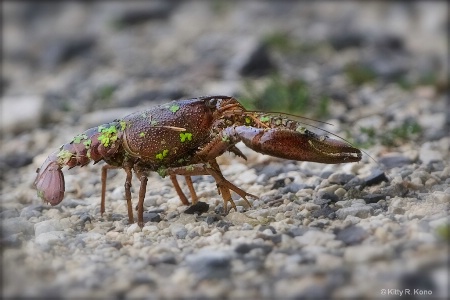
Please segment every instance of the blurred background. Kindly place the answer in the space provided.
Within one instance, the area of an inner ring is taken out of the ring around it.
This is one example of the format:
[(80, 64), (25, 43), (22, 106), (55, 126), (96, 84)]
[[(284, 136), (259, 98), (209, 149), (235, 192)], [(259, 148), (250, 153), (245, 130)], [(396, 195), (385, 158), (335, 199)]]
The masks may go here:
[[(376, 93), (392, 86), (408, 91), (423, 86), (431, 86), (433, 95), (443, 93), (447, 88), (448, 63), (446, 32), (449, 26), (445, 1), (386, 2), (378, 1), (361, 3), (352, 1), (311, 3), (303, 1), (215, 1), (175, 1), (87, 2), (3, 1), (2, 112), (3, 133), (15, 133), (60, 122), (74, 124), (97, 125), (127, 111), (116, 109), (156, 104), (175, 99), (217, 94), (237, 96), (249, 108), (292, 112), (321, 119), (340, 118), (343, 122), (358, 118), (350, 112), (373, 101), (384, 106), (396, 101), (395, 97)], [(102, 114), (91, 114), (101, 109)]]

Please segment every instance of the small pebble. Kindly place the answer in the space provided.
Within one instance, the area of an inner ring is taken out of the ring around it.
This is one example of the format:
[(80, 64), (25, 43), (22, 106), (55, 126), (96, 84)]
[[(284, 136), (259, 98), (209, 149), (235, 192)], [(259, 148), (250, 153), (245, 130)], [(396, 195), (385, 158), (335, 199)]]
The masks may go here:
[(384, 181), (388, 183), (388, 179), (383, 171), (376, 169), (378, 170), (374, 170), (369, 176), (364, 179), (366, 185), (369, 186), (378, 184)]
[(131, 224), (126, 230), (126, 233), (129, 235), (131, 235), (138, 232), (141, 232), (141, 229), (137, 223), (133, 223), (135, 224)]
[(38, 223), (34, 225), (35, 231), (35, 235), (37, 238), (40, 234), (53, 231), (62, 231), (64, 228), (60, 221), (58, 220), (47, 220)]
[(2, 224), (2, 230), (1, 234), (6, 237), (10, 235), (21, 233), (23, 233), (27, 235), (31, 235), (35, 233), (34, 232), (33, 224), (26, 220), (20, 217), (13, 217), (15, 218), (11, 218), (3, 220), (2, 221), (1, 226)]
[(348, 245), (352, 245), (360, 243), (369, 235), (367, 231), (362, 228), (358, 226), (351, 226), (341, 230), (339, 230), (336, 235), (336, 239), (343, 241), (344, 243)]
[(41, 246), (50, 246), (54, 243), (58, 241), (62, 241), (65, 238), (66, 234), (62, 231), (53, 231), (49, 232), (45, 232), (36, 237), (36, 243)]
[(312, 203), (306, 203), (305, 208), (306, 210), (311, 211), (317, 210), (321, 208), (319, 205)]
[(171, 234), (175, 237), (179, 239), (184, 239), (187, 235), (188, 232), (184, 225), (175, 223), (170, 226), (170, 228)]
[(204, 250), (195, 254), (188, 255), (186, 258), (186, 263), (189, 267), (193, 275), (198, 277), (200, 280), (207, 279), (223, 279), (228, 278), (231, 274), (231, 257), (228, 253), (220, 251), (208, 251)]
[(350, 207), (342, 208), (336, 211), (336, 215), (339, 219), (343, 220), (348, 216), (355, 216), (359, 218), (367, 218), (373, 214), (373, 208), (369, 206), (362, 205), (360, 206), (354, 206)]
[(335, 183), (341, 185), (343, 185), (353, 179), (355, 176), (351, 174), (339, 173), (335, 173), (331, 175), (328, 177), (328, 181), (331, 183)]
[(338, 188), (334, 193), (337, 197), (342, 198), (345, 194), (347, 192), (346, 190), (342, 188)]

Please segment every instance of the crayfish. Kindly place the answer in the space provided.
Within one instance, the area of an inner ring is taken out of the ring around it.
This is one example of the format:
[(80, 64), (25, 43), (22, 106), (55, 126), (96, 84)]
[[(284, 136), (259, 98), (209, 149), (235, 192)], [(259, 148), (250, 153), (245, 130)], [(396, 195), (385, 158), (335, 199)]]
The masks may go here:
[(318, 162), (332, 164), (337, 163), (356, 162), (361, 160), (361, 151), (346, 142), (316, 134), (308, 130), (299, 122), (281, 114), (247, 111), (235, 98), (226, 96), (209, 96), (171, 102), (131, 114), (121, 119), (89, 129), (73, 138), (71, 142), (63, 145), (48, 157), (37, 171), (37, 177), (34, 183), (39, 197), (53, 205), (59, 204), (64, 196), (65, 186), (62, 167), (86, 166), (90, 161), (98, 162), (102, 160), (107, 163), (102, 168), (101, 214), (105, 212), (105, 199), (107, 170), (113, 168), (122, 168), (126, 171), (125, 194), (127, 204), (129, 223), (134, 223), (131, 196), (131, 184), (133, 170), (140, 182), (138, 206), (138, 225), (143, 227), (143, 206), (149, 172), (156, 171), (161, 177), (169, 176), (183, 204), (188, 206), (189, 202), (179, 186), (176, 175), (184, 176), (192, 197), (192, 205), (198, 201), (191, 178), (196, 175), (211, 175), (217, 183), (218, 192), (223, 196), (225, 214), (228, 212), (227, 202), (236, 210), (230, 191), (237, 193), (250, 206), (247, 197), (257, 197), (246, 192), (225, 179), (216, 160), (217, 157), (228, 151), (246, 159), (245, 155), (234, 145), (241, 141), (250, 148), (260, 153), (291, 160)]

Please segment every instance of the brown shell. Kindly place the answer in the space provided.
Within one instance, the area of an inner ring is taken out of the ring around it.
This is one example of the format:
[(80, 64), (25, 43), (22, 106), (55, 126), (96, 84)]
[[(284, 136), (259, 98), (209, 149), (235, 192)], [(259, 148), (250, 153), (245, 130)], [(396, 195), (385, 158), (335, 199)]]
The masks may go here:
[(123, 139), (123, 145), (126, 151), (133, 156), (140, 158), (143, 163), (154, 166), (164, 165), (165, 166), (176, 166), (179, 159), (186, 159), (194, 154), (199, 147), (203, 145), (210, 135), (210, 129), (212, 122), (212, 113), (210, 109), (204, 105), (204, 101), (199, 99), (192, 99), (188, 100), (175, 101), (146, 110), (134, 113), (120, 120), (125, 124)]

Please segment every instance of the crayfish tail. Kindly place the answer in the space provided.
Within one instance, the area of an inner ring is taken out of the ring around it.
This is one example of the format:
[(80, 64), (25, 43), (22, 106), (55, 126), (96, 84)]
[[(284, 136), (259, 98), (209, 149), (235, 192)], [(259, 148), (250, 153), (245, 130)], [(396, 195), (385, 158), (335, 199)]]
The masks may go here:
[(65, 188), (65, 183), (63, 174), (61, 170), (61, 166), (57, 163), (57, 156), (54, 154), (48, 157), (41, 167), (37, 171), (37, 176), (34, 182), (34, 186), (36, 187), (38, 196), (44, 201), (49, 203), (53, 206), (59, 204), (62, 200), (64, 196)]
[(108, 160), (120, 165), (121, 161), (120, 148), (123, 131), (127, 123), (119, 122), (112, 122), (96, 127), (90, 128), (83, 133), (76, 136), (70, 142), (63, 145), (55, 152), (48, 157), (43, 164), (37, 171), (37, 176), (35, 180), (34, 185), (37, 190), (38, 196), (44, 201), (53, 205), (57, 205), (63, 200), (65, 189), (65, 183), (62, 168), (66, 166), (70, 169), (76, 166), (85, 166), (91, 161), (98, 162), (102, 160)]

